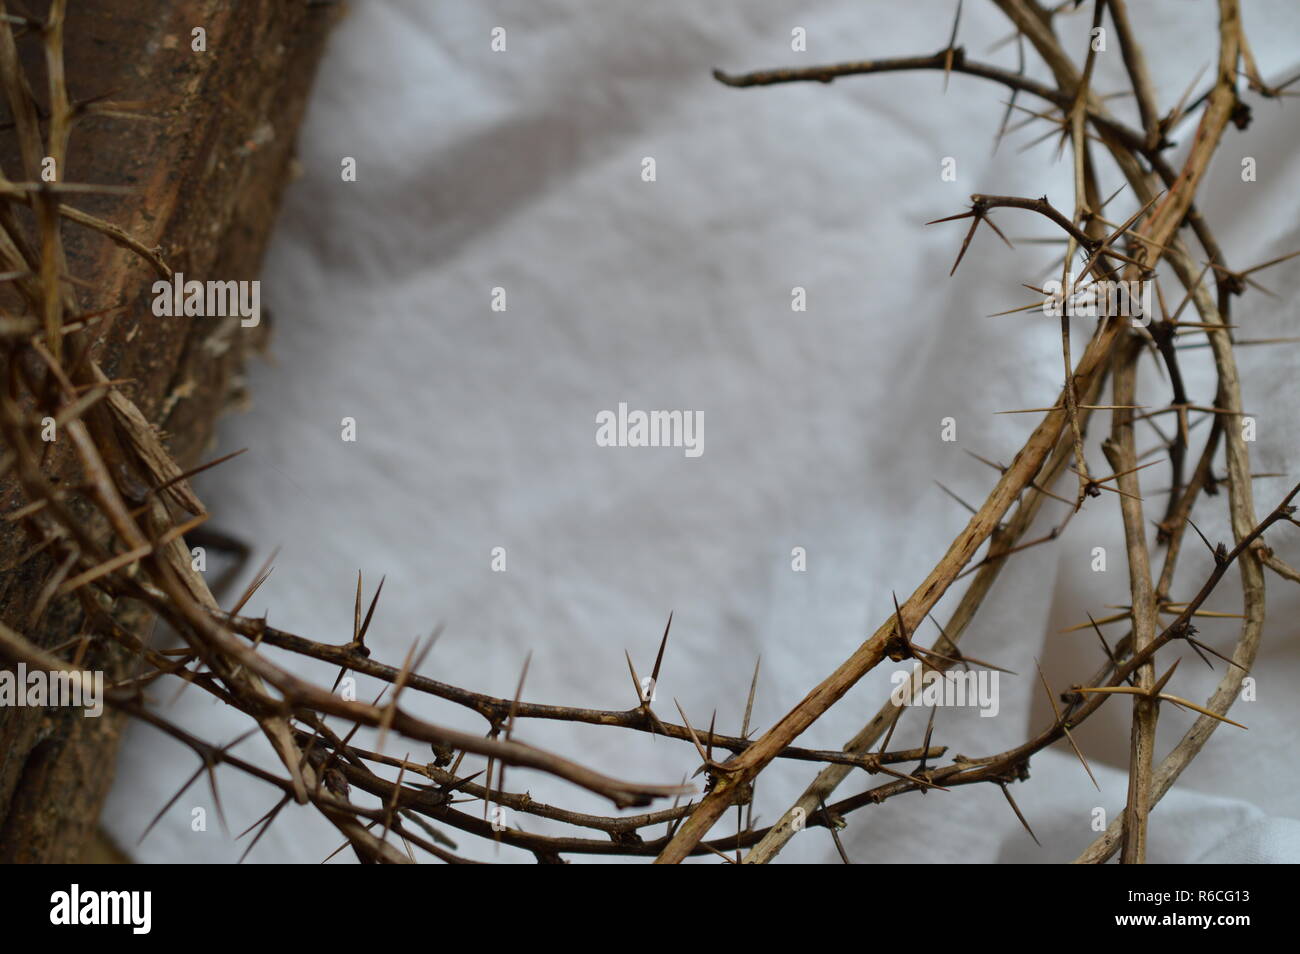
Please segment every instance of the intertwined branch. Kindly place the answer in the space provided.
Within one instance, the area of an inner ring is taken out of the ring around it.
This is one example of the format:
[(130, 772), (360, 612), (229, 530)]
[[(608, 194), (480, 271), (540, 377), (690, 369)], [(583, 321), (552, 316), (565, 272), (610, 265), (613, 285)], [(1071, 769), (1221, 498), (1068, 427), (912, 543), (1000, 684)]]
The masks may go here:
[[(1123, 0), (1094, 0), (1092, 26), (1113, 25), (1141, 123), (1134, 128), (1113, 115), (1093, 84), (1096, 50), (1090, 45), (1079, 68), (1052, 28), (1071, 3), (1047, 10), (1033, 0), (993, 0), (1012, 23), (1020, 52), (1018, 70), (974, 62), (957, 43), (960, 8), (947, 47), (932, 55), (715, 77), (729, 86), (746, 87), (912, 70), (935, 70), (992, 81), (1011, 91), (1008, 121), (1022, 93), (1043, 103), (1025, 122), (1047, 122), (1073, 158), (1074, 206), (1066, 211), (1036, 197), (974, 195), (969, 210), (934, 221), (971, 220), (953, 271), (983, 224), (1003, 236), (991, 215), (1035, 215), (1058, 233), (1065, 248), (1060, 264), (1067, 293), (1100, 281), (1178, 281), (1183, 303), (1140, 326), (1104, 310), (1076, 360), (1067, 315), (1061, 318), (1063, 389), (1008, 465), (978, 458), (998, 473), (988, 496), (919, 587), (885, 613), (878, 629), (775, 724), (754, 736), (749, 727), (758, 669), (738, 735), (662, 717), (651, 704), (670, 632), (666, 628), (647, 683), (627, 657), (635, 705), (627, 710), (600, 710), (527, 701), (522, 676), (514, 699), (494, 697), (429, 678), (418, 671), (434, 639), (417, 643), (399, 666), (374, 660), (366, 641), (380, 591), (364, 613), (360, 575), (351, 641), (333, 646), (239, 614), (267, 571), (225, 612), (191, 563), (185, 540), (208, 516), (151, 424), (95, 362), (100, 323), (80, 312), (62, 244), (63, 221), (96, 230), (171, 275), (160, 254), (122, 229), (65, 204), (92, 186), (41, 180), (46, 156), (62, 170), (82, 104), (71, 102), (62, 64), (63, 0), (40, 22), (0, 12), (0, 79), (20, 148), (25, 182), (0, 177), (0, 265), (16, 295), (0, 321), (5, 390), (0, 398), (1, 474), (17, 481), (27, 501), (8, 515), (57, 565), (29, 621), (33, 628), (54, 599), (74, 599), (83, 615), (83, 640), (50, 652), (14, 628), (0, 626), (0, 655), (49, 671), (75, 671), (88, 639), (120, 645), (134, 658), (134, 674), (110, 686), (106, 700), (189, 747), (201, 764), (157, 817), (205, 773), (220, 811), (216, 769), (224, 764), (275, 789), (275, 805), (247, 831), (250, 849), (290, 802), (315, 806), (363, 861), (407, 862), (422, 852), (446, 862), (465, 861), (447, 830), (522, 848), (549, 863), (573, 854), (646, 856), (670, 864), (700, 853), (748, 863), (769, 862), (803, 825), (838, 830), (849, 812), (908, 792), (996, 784), (1028, 830), (1009, 786), (1026, 778), (1033, 755), (1064, 739), (1088, 767), (1072, 731), (1115, 696), (1133, 697), (1127, 809), (1079, 860), (1143, 862), (1149, 813), (1227, 714), (1258, 651), (1265, 611), (1263, 566), (1300, 581), (1266, 544), (1264, 533), (1293, 521), (1295, 489), (1261, 521), (1255, 513), (1230, 310), (1258, 269), (1231, 270), (1193, 200), (1226, 127), (1250, 121), (1239, 87), (1273, 98), (1286, 90), (1262, 81), (1246, 43), (1236, 0), (1219, 0), (1219, 60), (1206, 93), (1162, 114)], [(1099, 669), (1057, 696), (1043, 679), (1055, 718), (1031, 739), (1009, 750), (977, 758), (950, 757), (929, 728), (918, 745), (890, 748), (902, 708), (889, 701), (840, 751), (800, 748), (794, 743), (865, 675), (887, 660), (911, 660), (931, 671), (985, 664), (961, 654), (959, 642), (999, 575), (1025, 550), (1057, 541), (1075, 513), (1110, 494), (1119, 505), (1125, 530), (1131, 601), (1120, 615), (1091, 622), (1105, 655)], [(661, 736), (695, 747), (706, 782), (703, 797), (683, 803), (694, 787), (628, 782), (516, 739), (527, 720), (551, 720)], [(243, 713), (279, 756), (278, 772), (235, 756), (233, 748), (200, 739), (161, 715), (151, 689), (178, 680)], [(1175, 602), (1169, 590), (1194, 507), (1226, 486), (1234, 544), (1211, 546), (1214, 568), (1190, 601)], [(616, 808), (654, 807), (640, 814), (593, 815), (543, 803), (505, 786), (505, 766), (549, 774), (604, 797)], [(776, 760), (822, 765), (803, 795), (771, 827), (756, 828), (753, 807), (755, 781)], [(1234, 565), (1242, 578), (1243, 623), (1231, 654), (1195, 638), (1206, 600)], [(1154, 430), (1173, 477), (1156, 539), (1166, 552), (1157, 576), (1148, 537), (1138, 424)], [(1217, 690), (1201, 705), (1173, 693), (1173, 666), (1158, 676), (1161, 650), (1177, 642), (1228, 664)], [(1177, 342), (1203, 335), (1213, 353), (1218, 385), (1212, 399), (1195, 405), (1185, 391)], [(400, 704), (412, 692), (475, 712), (487, 724), (480, 734), (418, 719)], [(48, 110), (39, 110), (17, 55), (15, 29), (38, 36), (45, 50)], [(1171, 392), (1168, 406), (1145, 414), (1136, 405), (1138, 371), (1149, 352), (1164, 370)], [(1192, 727), (1163, 761), (1155, 758), (1155, 725), (1166, 703), (1199, 713)], [(121, 620), (128, 605), (144, 605), (181, 638), (179, 649), (152, 647)], [(1103, 152), (1125, 177), (1134, 205), (1128, 216), (1108, 215), (1095, 170)], [(78, 467), (75, 485), (51, 481), (42, 421), (52, 416)], [(339, 678), (331, 688), (309, 682), (268, 658), (264, 646), (338, 666)], [(1083, 434), (1098, 409), (1112, 413), (1104, 477), (1087, 461)], [(491, 805), (569, 826), (569, 834), (543, 835), (487, 819)], [(335, 691), (346, 674), (366, 675), (387, 685), (372, 703), (357, 701)], [(1181, 169), (1166, 161), (1175, 131), (1200, 114)], [(429, 763), (384, 752), (390, 735), (432, 747)], [(972, 576), (947, 624), (940, 627), (931, 612), (954, 584)], [(1066, 510), (1046, 536), (1023, 539), (1048, 500)], [(888, 778), (833, 803), (831, 794), (857, 771)], [(1025, 76), (1026, 42), (1049, 68), (1054, 85)], [(1196, 465), (1185, 474), (1194, 428), (1209, 421)], [(1078, 478), (1069, 497), (1051, 490), (1068, 469)], [(1100, 627), (1127, 622), (1130, 631), (1111, 645)], [(927, 618), (940, 634), (928, 649), (918, 644)], [(732, 807), (738, 808), (736, 832), (715, 830)], [(373, 749), (353, 741), (362, 726), (376, 730)], [(1113, 401), (1098, 404), (1108, 377)], [(1172, 414), (1171, 435), (1155, 421)], [(30, 231), (15, 213), (31, 209)], [(1227, 474), (1214, 473), (1222, 449)], [(1189, 303), (1199, 320), (1182, 320)]]

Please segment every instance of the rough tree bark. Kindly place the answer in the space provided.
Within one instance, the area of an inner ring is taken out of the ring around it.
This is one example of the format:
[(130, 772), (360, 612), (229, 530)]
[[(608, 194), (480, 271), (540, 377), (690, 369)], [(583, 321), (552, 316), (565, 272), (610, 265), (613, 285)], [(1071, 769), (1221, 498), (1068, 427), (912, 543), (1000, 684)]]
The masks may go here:
[[(188, 278), (230, 280), (254, 279), (281, 192), (294, 166), (293, 143), (317, 61), (339, 8), (335, 3), (297, 0), (99, 0), (92, 4), (70, 4), (64, 28), (66, 71), (71, 101), (95, 106), (78, 112), (61, 181), (133, 186), (130, 195), (73, 195), (66, 203), (116, 224)], [(171, 454), (186, 468), (198, 463), (219, 412), (238, 396), (242, 359), (265, 339), (268, 315), (257, 328), (241, 328), (238, 319), (157, 318), (151, 313), (151, 284), (161, 276), (155, 266), (102, 234), (64, 219), (63, 233), (74, 292), (82, 314), (117, 308), (101, 321), (102, 334), (91, 353), (108, 377), (130, 381), (124, 389), (147, 417), (165, 433)], [(0, 708), (0, 862), (59, 862), (89, 859), (95, 851), (99, 812), (111, 781), (124, 718), (110, 710), (93, 719), (74, 709)], [(40, 590), (56, 569), (45, 551), (32, 555), (33, 543), (18, 522), (0, 521), (0, 620), (51, 648), (78, 636), (83, 617), (75, 597), (57, 598), (33, 620)], [(20, 56), (37, 103), (45, 103), (46, 73), (40, 25), (14, 26)], [(122, 649), (97, 639), (88, 645), (83, 668), (105, 670), (107, 681), (128, 671)], [(8, 107), (0, 121), (0, 162), (10, 181), (25, 178)], [(113, 612), (147, 639), (154, 620), (140, 608), (120, 605)], [(28, 502), (11, 478), (0, 480), (0, 511), (8, 513)], [(194, 29), (204, 29), (205, 51), (194, 50)], [(46, 3), (29, 5), (36, 19), (44, 20)], [(4, 312), (15, 314), (17, 303), (5, 301)]]

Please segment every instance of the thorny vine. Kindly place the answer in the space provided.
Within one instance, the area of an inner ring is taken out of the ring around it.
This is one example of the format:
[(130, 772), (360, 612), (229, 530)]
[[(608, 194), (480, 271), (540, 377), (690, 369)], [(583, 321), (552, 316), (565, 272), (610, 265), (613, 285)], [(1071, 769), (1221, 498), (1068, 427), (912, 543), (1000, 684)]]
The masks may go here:
[[(275, 789), (276, 804), (249, 829), (248, 852), (289, 803), (310, 804), (334, 825), (361, 861), (401, 863), (425, 853), (446, 862), (462, 862), (447, 829), (529, 850), (541, 862), (561, 862), (567, 854), (646, 856), (670, 864), (700, 853), (753, 864), (771, 861), (804, 822), (836, 831), (850, 812), (905, 793), (985, 782), (997, 785), (1032, 837), (1009, 786), (1026, 778), (1031, 757), (1063, 738), (1088, 767), (1071, 732), (1117, 694), (1132, 696), (1133, 718), (1127, 808), (1078, 860), (1143, 862), (1149, 813), (1223, 720), (1257, 654), (1264, 620), (1264, 566), (1295, 582), (1300, 576), (1265, 544), (1264, 533), (1293, 520), (1295, 489), (1261, 521), (1255, 513), (1230, 310), (1261, 267), (1231, 270), (1193, 199), (1225, 129), (1251, 121), (1238, 87), (1272, 99), (1289, 93), (1262, 80), (1247, 44), (1236, 0), (1219, 0), (1219, 58), (1209, 89), (1162, 114), (1123, 0), (1094, 0), (1092, 25), (1113, 24), (1142, 126), (1116, 119), (1093, 86), (1094, 47), (1079, 70), (1053, 30), (1053, 19), (1080, 7), (1071, 1), (1046, 9), (1033, 0), (993, 0), (1014, 25), (1019, 64), (1015, 71), (974, 61), (958, 43), (961, 3), (947, 46), (935, 54), (715, 78), (735, 87), (831, 81), (876, 72), (935, 70), (995, 82), (1012, 93), (998, 139), (1017, 109), (1051, 125), (1073, 157), (1074, 207), (1063, 211), (1036, 197), (974, 195), (969, 210), (935, 222), (970, 219), (953, 272), (983, 223), (1002, 236), (992, 213), (1039, 215), (1062, 234), (1065, 282), (1156, 280), (1166, 265), (1185, 290), (1182, 303), (1144, 326), (1104, 313), (1075, 361), (1067, 318), (1060, 321), (1064, 387), (1009, 465), (979, 458), (999, 474), (993, 490), (924, 581), (889, 613), (874, 634), (773, 726), (751, 738), (749, 722), (758, 670), (739, 735), (660, 717), (629, 654), (627, 659), (636, 705), (626, 710), (598, 710), (525, 701), (489, 696), (420, 675), (429, 640), (395, 666), (372, 659), (366, 640), (380, 591), (364, 613), (359, 574), (352, 640), (336, 646), (286, 632), (239, 612), (267, 575), (263, 570), (229, 612), (220, 609), (183, 540), (208, 517), (203, 506), (143, 415), (95, 363), (104, 315), (81, 315), (63, 251), (61, 220), (98, 231), (171, 276), (158, 251), (67, 203), (80, 193), (117, 187), (42, 182), (44, 156), (61, 168), (78, 118), (97, 106), (70, 102), (61, 58), (64, 0), (54, 0), (44, 21), (10, 15), (0, 2), (0, 78), (20, 147), (25, 181), (0, 180), (0, 262), (25, 308), (0, 317), (5, 388), (0, 400), (0, 475), (13, 474), (28, 501), (6, 515), (57, 563), (29, 624), (57, 597), (73, 595), (85, 616), (82, 640), (51, 653), (15, 630), (0, 625), (0, 656), (51, 671), (75, 671), (88, 639), (117, 643), (134, 655), (136, 673), (106, 690), (106, 700), (190, 748), (200, 765), (158, 816), (205, 773), (220, 811), (215, 769), (224, 764)], [(1091, 621), (1106, 656), (1096, 673), (1057, 696), (1043, 678), (1055, 719), (1035, 737), (1008, 751), (970, 759), (932, 744), (932, 723), (919, 747), (889, 748), (901, 709), (889, 701), (840, 751), (799, 748), (794, 742), (860, 679), (885, 660), (911, 659), (934, 671), (982, 662), (961, 655), (957, 644), (1011, 556), (1058, 539), (1074, 513), (1105, 491), (1116, 496), (1125, 530), (1132, 602), (1120, 615)], [(681, 803), (694, 787), (626, 782), (515, 739), (521, 723), (540, 718), (658, 735), (694, 745), (708, 782), (703, 798)], [(145, 690), (179, 679), (247, 715), (279, 756), (280, 772), (268, 771), (232, 753), (240, 738), (221, 746), (198, 738), (161, 715)], [(1226, 484), (1234, 544), (1212, 547), (1215, 567), (1191, 601), (1175, 602), (1169, 592), (1194, 505)], [(545, 804), (503, 785), (506, 765), (548, 773), (603, 796), (619, 809), (676, 801), (643, 814), (594, 815)], [(1148, 543), (1135, 424), (1143, 420), (1160, 434), (1174, 480), (1157, 525), (1165, 557), (1157, 575)], [(770, 827), (755, 828), (752, 807), (756, 779), (776, 758), (823, 766), (798, 801)], [(1234, 564), (1242, 578), (1244, 618), (1235, 648), (1225, 655), (1198, 639), (1192, 620)], [(1179, 641), (1228, 663), (1221, 683), (1204, 705), (1173, 694), (1174, 666), (1158, 675), (1159, 650)], [(382, 697), (365, 704), (299, 678), (260, 651), (265, 645), (387, 683)], [(1194, 404), (1184, 390), (1176, 340), (1202, 334), (1212, 351), (1219, 384), (1211, 403)], [(415, 718), (399, 704), (405, 693), (422, 693), (477, 713), (488, 725), (482, 735)], [(1138, 202), (1124, 222), (1108, 219), (1097, 177), (1098, 146), (1113, 159)], [(1138, 362), (1148, 351), (1162, 365), (1173, 393), (1168, 407), (1142, 415), (1134, 405)], [(156, 649), (119, 622), (119, 606), (142, 603), (181, 636), (181, 649)], [(39, 430), (51, 416), (80, 464), (76, 487), (51, 483)], [(18, 60), (15, 33), (34, 34), (45, 48), (49, 108), (41, 115)], [(1165, 702), (1200, 714), (1175, 748), (1158, 762), (1153, 751), (1155, 723)], [(918, 630), (950, 586), (974, 575), (932, 648), (917, 646)], [(1098, 477), (1084, 454), (1083, 432), (1096, 410), (1111, 411), (1111, 432), (1103, 447), (1111, 473)], [(487, 821), (490, 804), (569, 825), (574, 833), (550, 837)], [(1068, 505), (1065, 518), (1041, 539), (1022, 540), (1048, 498)], [(432, 763), (384, 754), (389, 733), (431, 746)], [(1165, 159), (1174, 135), (1199, 113), (1184, 164), (1177, 170)], [(855, 769), (889, 778), (852, 796), (828, 801)], [(1025, 42), (1050, 69), (1055, 85), (1025, 76)], [(1186, 473), (1193, 429), (1201, 419), (1211, 423), (1194, 467)], [(731, 807), (738, 808), (737, 831), (708, 838)], [(1100, 626), (1126, 620), (1131, 632), (1111, 646)], [(352, 742), (362, 725), (379, 730), (374, 751)], [(1050, 489), (1067, 469), (1078, 477), (1069, 498)], [(665, 630), (648, 684), (657, 683), (670, 631)], [(34, 241), (14, 213), (17, 205), (33, 211)], [(111, 529), (111, 543), (92, 531), (88, 512)], [(1038, 98), (1046, 112), (1019, 107), (1020, 94)], [(1176, 422), (1169, 436), (1154, 421), (1164, 413)], [(1208, 263), (1199, 268), (1188, 239), (1198, 242)], [(487, 759), (484, 772), (461, 768), (474, 757)], [(1098, 405), (1108, 375), (1114, 400)], [(1213, 472), (1221, 448), (1227, 476)], [(1190, 303), (1199, 321), (1181, 318)]]

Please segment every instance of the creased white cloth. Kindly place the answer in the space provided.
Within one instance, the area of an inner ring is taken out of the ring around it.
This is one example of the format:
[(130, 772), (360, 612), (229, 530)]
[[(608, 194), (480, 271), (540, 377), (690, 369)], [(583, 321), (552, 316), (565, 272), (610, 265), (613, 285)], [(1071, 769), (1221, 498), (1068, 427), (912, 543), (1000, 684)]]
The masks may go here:
[[(1019, 242), (1014, 252), (981, 228), (955, 277), (947, 277), (968, 223), (921, 224), (962, 211), (973, 192), (1044, 196), (1071, 210), (1070, 167), (1039, 120), (992, 149), (1008, 92), (980, 78), (921, 71), (738, 91), (716, 83), (709, 73), (933, 52), (946, 44), (954, 3), (764, 2), (358, 2), (333, 39), (300, 143), (304, 177), (289, 190), (261, 289), (274, 315), (274, 364), (252, 367), (253, 411), (223, 422), (218, 450), (251, 449), (200, 482), (217, 528), (257, 544), (239, 587), (277, 544), (275, 572), (246, 609), (285, 629), (336, 644), (350, 638), (356, 570), (364, 571), (366, 600), (387, 577), (369, 640), (376, 657), (400, 664), (413, 640), (446, 625), (424, 673), (509, 698), (529, 653), (528, 700), (628, 709), (635, 702), (623, 650), (647, 676), (669, 611), (675, 613), (656, 705), (661, 715), (738, 732), (755, 658), (763, 659), (752, 725), (766, 729), (855, 648), (922, 579), (969, 517), (934, 481), (978, 505), (997, 477), (963, 450), (1008, 463), (1037, 419), (994, 412), (1052, 404), (1062, 377), (1058, 323), (1038, 315), (988, 316), (1028, 302), (1059, 248)], [(1091, 675), (1103, 657), (1094, 635), (1060, 631), (1129, 598), (1117, 498), (1105, 493), (1072, 522), (1063, 538), (1014, 558), (962, 644), (970, 654), (1005, 666), (997, 718), (942, 708), (933, 741), (972, 757), (1016, 746), (1051, 718), (1034, 659), (1058, 691)], [(1038, 755), (1013, 795), (1043, 844), (1036, 848), (994, 786), (899, 797), (849, 815), (844, 844), (855, 861), (1056, 862), (1073, 859), (1124, 806), (1130, 706), (1115, 699), (1077, 732), (1102, 791), (1063, 746)], [(1269, 577), (1270, 609), (1253, 700), (1233, 709), (1250, 731), (1223, 726), (1151, 817), (1152, 861), (1300, 861), (1300, 792), (1294, 748), (1300, 658), (1294, 585)], [(1249, 97), (1256, 122), (1226, 135), (1199, 204), (1237, 268), (1300, 248), (1296, 104)], [(674, 784), (699, 764), (692, 746), (611, 729), (523, 721), (517, 737), (627, 778)], [(105, 822), (129, 846), (194, 767), (193, 755), (139, 724), (126, 740)], [(1165, 110), (1217, 55), (1212, 4), (1131, 4)], [(1294, 350), (1240, 348), (1246, 408), (1257, 417), (1256, 472), (1294, 471), (1299, 434)], [(223, 861), (239, 857), (200, 781), (133, 851), (143, 861)], [(618, 406), (702, 412), (705, 450), (596, 447), (595, 415)], [(1245, 22), (1260, 69), (1274, 82), (1295, 72), (1300, 8), (1285, 0), (1248, 4)], [(1294, 335), (1298, 269), (1290, 263), (1256, 276), (1280, 297), (1252, 293), (1234, 304), (1240, 338)], [(341, 839), (312, 809), (291, 807), (275, 823), (249, 860), (316, 862)], [(868, 675), (800, 742), (834, 749), (855, 733), (889, 693), (889, 668)], [(966, 3), (959, 39), (971, 57), (1015, 68), (1008, 26), (990, 3)], [(159, 689), (155, 704), (217, 743), (247, 726), (197, 690)], [(277, 801), (271, 788), (224, 768), (218, 775), (230, 828), (241, 832)], [(764, 774), (758, 788), (757, 821), (771, 823), (812, 779), (817, 765), (788, 761)], [(509, 770), (505, 785), (580, 810), (607, 811), (601, 799), (531, 771)], [(402, 705), (441, 723), (483, 731), (477, 715), (408, 691)], [(1197, 540), (1187, 540), (1173, 597), (1190, 599), (1212, 562)], [(1193, 400), (1212, 401), (1213, 369), (1206, 349), (1181, 353)], [(1200, 701), (1221, 677), (1188, 653), (1172, 685)], [(796, 836), (781, 860), (837, 861), (825, 830)], [(1006, 209), (995, 218), (1011, 240), (1054, 236), (1048, 222)], [(1197, 523), (1212, 541), (1230, 539), (1224, 492), (1199, 507)], [(1126, 87), (1113, 36), (1095, 78), (1103, 93)], [(1160, 518), (1168, 466), (1143, 472), (1148, 518)], [(1192, 714), (1163, 707), (1159, 756), (1192, 724)], [(1170, 400), (1162, 369), (1141, 366), (1143, 403)], [(1239, 621), (1203, 620), (1202, 638), (1229, 652)], [(1253, 487), (1261, 516), (1285, 494), (1286, 479), (1260, 478)], [(267, 649), (271, 657), (328, 686), (335, 670)], [(1059, 22), (1082, 63), (1090, 13)], [(1300, 562), (1295, 528), (1282, 526), (1267, 538), (1283, 557)], [(908, 713), (893, 745), (920, 745), (926, 716)], [(532, 860), (462, 837), (462, 851), (489, 860)], [(1088, 446), (1093, 469), (1107, 467), (1096, 442), (1110, 426), (1100, 414)], [(428, 747), (392, 738), (387, 751), (429, 761)], [(1235, 572), (1210, 606), (1236, 611)], [(261, 738), (235, 751), (274, 768)], [(1106, 211), (1117, 222), (1134, 209), (1127, 190)], [(1098, 146), (1106, 193), (1122, 182)], [(1031, 539), (1064, 515), (1049, 501)], [(836, 793), (847, 796), (875, 783), (859, 773)], [(793, 28), (807, 29), (807, 53), (791, 51)], [(1259, 181), (1242, 182), (1242, 158), (1255, 158)], [(1161, 284), (1172, 308), (1181, 295), (1171, 274)], [(343, 157), (356, 159), (358, 181), (342, 181)], [(939, 439), (945, 417), (956, 419), (957, 442)], [(1092, 323), (1073, 322), (1077, 357)], [(791, 311), (793, 288), (806, 289), (807, 311)], [(373, 699), (381, 684), (361, 678), (357, 696)], [(506, 51), (492, 52), (492, 28), (505, 28)], [(956, 159), (956, 182), (940, 179), (944, 158)], [(343, 418), (356, 420), (356, 442), (341, 440)], [(793, 548), (805, 548), (807, 571), (792, 570)], [(492, 571), (494, 547), (505, 548), (506, 572)], [(1105, 572), (1091, 570), (1097, 546), (1109, 554)], [(492, 310), (493, 288), (505, 289), (506, 311)], [(1110, 106), (1135, 123), (1131, 98)], [(935, 612), (944, 621), (964, 583)]]

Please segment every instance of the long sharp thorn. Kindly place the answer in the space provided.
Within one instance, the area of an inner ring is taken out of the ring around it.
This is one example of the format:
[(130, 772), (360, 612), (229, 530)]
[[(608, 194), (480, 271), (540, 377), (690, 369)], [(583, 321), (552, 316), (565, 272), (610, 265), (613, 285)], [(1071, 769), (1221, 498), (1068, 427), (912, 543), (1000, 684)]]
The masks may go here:
[(900, 717), (903, 711), (903, 707), (898, 707), (889, 720), (889, 724), (885, 734), (884, 738), (878, 751), (883, 753), (887, 751)]
[(204, 771), (206, 767), (205, 761), (162, 807), (146, 828), (136, 843), (141, 843), (164, 815), (179, 799), (198, 778)]
[(362, 572), (358, 570), (357, 584), (354, 603), (354, 617), (353, 640), (354, 642), (358, 641), (361, 628), (361, 624), (362, 580)]
[(282, 796), (276, 805), (237, 837), (241, 838), (255, 827), (259, 827), (258, 832), (246, 847), (238, 861), (241, 865), (265, 833), (283, 808), (292, 800), (292, 796), (286, 794)]
[(913, 775), (898, 771), (886, 765), (881, 764), (876, 766), (875, 770), (899, 779), (905, 781), (915, 784), (920, 787), (923, 791), (932, 788), (941, 791), (948, 792), (948, 789), (933, 782)]
[(705, 766), (709, 766), (710, 760), (704, 748), (689, 721), (679, 701), (674, 698), (674, 702), (690, 735), (700, 757), (704, 760)]
[(937, 709), (937, 707), (931, 707), (930, 713), (924, 738), (922, 749), (924, 753), (916, 771), (918, 774), (925, 771), (927, 767), (929, 751)]
[(962, 9), (962, 0), (958, 0), (950, 37), (945, 52), (945, 65), (943, 90), (947, 91), (950, 76), (952, 68), (956, 49), (955, 44), (960, 22)]
[(899, 637), (910, 646), (910, 635), (901, 616), (901, 609), (896, 597), (896, 593), (891, 590), (891, 596), (895, 612), (896, 623)]
[(230, 612), (230, 615), (237, 615), (244, 606), (268, 579), (273, 569), (272, 565), (279, 552), (278, 546), (273, 551)]
[(1193, 650), (1204, 663), (1213, 671), (1213, 665), (1205, 654), (1201, 650), (1198, 644), (1195, 641), (1188, 639), (1189, 644)]
[(973, 514), (977, 513), (976, 508), (971, 505), (942, 483), (936, 479), (933, 482), (946, 494), (967, 510)]
[(959, 220), (971, 217), (977, 214), (973, 211), (966, 212), (957, 214), (950, 216), (937, 219), (926, 222), (925, 225), (939, 224), (951, 221)]
[(1174, 673), (1182, 659), (1174, 660), (1174, 662), (1169, 669), (1152, 687), (1149, 691), (1153, 697), (1159, 695)]
[(1248, 727), (1244, 725), (1212, 711), (1198, 704), (1177, 696), (1162, 693), (1158, 698), (1195, 710), (1203, 715), (1248, 731)]
[(657, 686), (659, 679), (662, 664), (673, 617), (673, 611), (670, 612), (652, 672), (651, 677), (651, 686)]
[(380, 719), (377, 743), (378, 751), (383, 751), (385, 741), (395, 715), (399, 697), (411, 673), (416, 671), (425, 659), (436, 638), (436, 633), (426, 645), (424, 649), (420, 650), (420, 641), (418, 637), (408, 652), (396, 679), (393, 684), (393, 696)]
[(531, 650), (527, 655), (517, 684), (517, 688), (509, 712), (505, 729), (505, 739), (510, 739), (520, 702), (524, 685), (531, 661)]
[(747, 738), (749, 733), (749, 726), (754, 702), (761, 663), (761, 653), (756, 662), (752, 678), (742, 725), (741, 734), (741, 738)]
[(630, 674), (634, 684), (634, 689), (637, 696), (639, 706), (644, 706), (648, 704), (649, 700), (645, 689), (635, 668), (629, 652), (625, 648), (625, 654)]
[(1054, 713), (1056, 721), (1061, 724), (1064, 735), (1096, 788), (1100, 792), (1100, 787), (1086, 759), (1073, 738), (1063, 718), (1055, 697), (1045, 677), (1040, 664), (1035, 660), (1036, 667)]
[(995, 223), (989, 215), (984, 215), (984, 222), (1002, 239), (1009, 249), (1015, 249), (1013, 243), (1009, 240)]
[(710, 845), (702, 842), (702, 847), (713, 854), (716, 855), (728, 864), (736, 864), (736, 861), (722, 852)]
[(1002, 791), (1013, 811), (1027, 832), (1037, 845), (1041, 848), (1042, 846), (1015, 801), (1010, 792), (1006, 783), (999, 783)]
[(371, 622), (387, 576), (382, 577), (366, 613), (364, 620), (357, 631), (355, 639), (359, 643), (363, 643), (367, 632)]
[(391, 798), (384, 812), (383, 830), (380, 839), (381, 843), (385, 842), (391, 829), (394, 811), (396, 807), (406, 769), (406, 763), (409, 758), (409, 751), (404, 757), (396, 780), (394, 784)]
[(977, 460), (996, 470), (1000, 473), (1005, 473), (1006, 467), (967, 449), (963, 449), (965, 453)]
[(973, 221), (970, 229), (964, 239), (955, 262), (950, 271), (950, 278), (954, 275), (969, 247), (975, 233), (981, 220), (982, 216), (976, 215)]
[(824, 799), (819, 799), (820, 806), (824, 821), (828, 830), (830, 833), (839, 856), (844, 864), (848, 865), (852, 863), (846, 852), (839, 836), (838, 829), (833, 820), (825, 803)]
[(1069, 729), (1063, 726), (1063, 730), (1068, 742), (1071, 746), (1097, 790), (1100, 791), (1100, 787), (1093, 773), (1087, 760), (1084, 756), (1081, 750), (1075, 741)]
[(1195, 647), (1197, 647), (1215, 656), (1230, 665), (1242, 670), (1244, 672), (1250, 672), (1247, 668), (1242, 666), (1234, 660), (1224, 655), (1205, 643), (1188, 636), (1184, 638)]
[(157, 494), (183, 481), (188, 480), (199, 474), (216, 467), (228, 461), (245, 453), (249, 448), (242, 448), (178, 474), (155, 487), (152, 493)]
[(479, 771), (459, 779), (454, 779), (444, 787), (444, 793), (449, 793), (461, 790), (476, 779), (485, 774), (483, 769)]
[[(1118, 666), (1118, 661), (1104, 637), (1100, 628), (1090, 613), (1088, 614), (1089, 622), (1102, 644), (1108, 660), (1112, 666)], [(1131, 676), (1129, 681), (1131, 682)]]
[(1214, 547), (1200, 530), (1198, 526), (1189, 517), (1187, 522), (1191, 525), (1212, 555), (1216, 557), (1216, 563), (1217, 561), (1217, 555)]
[(1244, 270), (1239, 273), (1243, 276), (1249, 275), (1257, 271), (1271, 267), (1289, 260), (1300, 255), (1300, 250), (1275, 258), (1263, 263)]
[[(506, 741), (510, 740), (518, 711), (524, 685), (531, 661), (531, 650), (526, 656), (508, 716), (504, 734)], [(504, 761), (498, 771), (497, 785), (500, 790), (505, 791), (505, 774), (506, 766)]]

